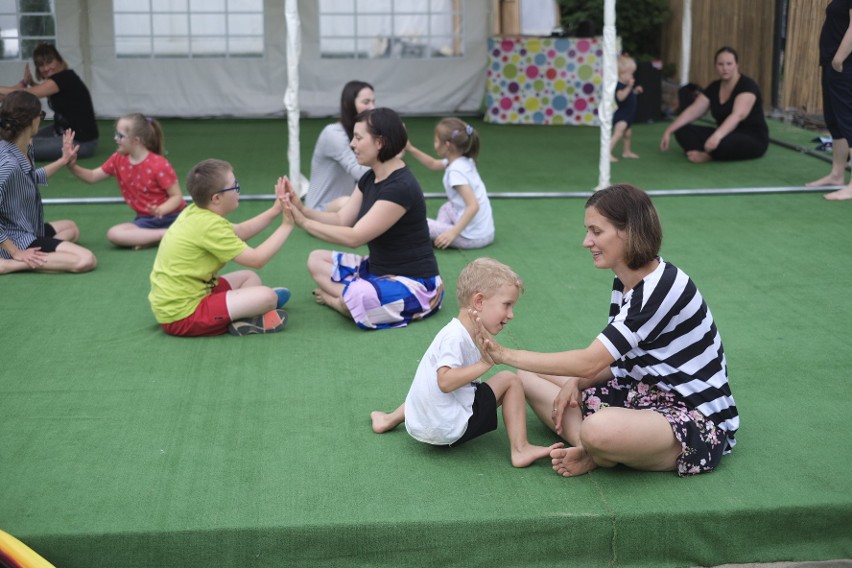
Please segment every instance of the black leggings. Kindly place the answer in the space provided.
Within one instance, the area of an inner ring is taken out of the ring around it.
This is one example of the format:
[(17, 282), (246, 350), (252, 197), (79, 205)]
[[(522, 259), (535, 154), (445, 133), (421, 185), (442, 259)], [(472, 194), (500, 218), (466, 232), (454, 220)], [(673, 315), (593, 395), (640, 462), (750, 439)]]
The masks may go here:
[[(734, 131), (723, 138), (717, 148), (709, 153), (714, 160), (727, 161), (754, 159), (764, 155), (768, 147), (768, 140), (762, 140), (751, 135)], [(715, 132), (716, 128), (707, 126), (700, 126), (692, 124), (688, 124), (675, 131), (674, 135), (679, 145), (687, 152), (696, 150), (705, 151), (704, 146), (708, 138)]]

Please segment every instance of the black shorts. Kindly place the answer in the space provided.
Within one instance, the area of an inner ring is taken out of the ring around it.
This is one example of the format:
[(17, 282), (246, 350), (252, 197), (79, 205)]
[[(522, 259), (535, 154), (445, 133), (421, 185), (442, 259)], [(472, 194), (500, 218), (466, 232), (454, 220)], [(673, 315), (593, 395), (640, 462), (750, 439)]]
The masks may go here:
[(462, 437), (448, 446), (455, 447), (491, 431), (496, 430), (497, 426), (497, 401), (492, 389), (488, 384), (483, 382), (476, 385), (475, 395), (472, 407), (473, 413), (469, 419), (466, 430)]
[(44, 236), (38, 237), (38, 235), (35, 239), (27, 248), (40, 248), (41, 251), (47, 253), (55, 252), (57, 248), (63, 241), (55, 238), (56, 232), (53, 226), (48, 223), (44, 223)]

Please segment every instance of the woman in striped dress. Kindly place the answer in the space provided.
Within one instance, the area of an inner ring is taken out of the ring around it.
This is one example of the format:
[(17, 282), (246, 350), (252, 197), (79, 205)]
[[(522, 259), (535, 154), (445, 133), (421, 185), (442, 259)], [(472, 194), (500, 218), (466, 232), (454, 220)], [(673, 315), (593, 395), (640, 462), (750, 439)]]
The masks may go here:
[(76, 147), (72, 145), (73, 133), (67, 134), (62, 157), (42, 168), (34, 168), (32, 138), (37, 132), (44, 116), (39, 99), (26, 91), (16, 91), (4, 97), (0, 113), (0, 274), (22, 271), (61, 272), (88, 272), (96, 267), (96, 259), (94, 253), (74, 243), (79, 236), (79, 229), (72, 220), (45, 222), (42, 201), (38, 186), (47, 184), (47, 178), (76, 158)]
[(573, 446), (551, 451), (553, 469), (565, 477), (580, 475), (599, 467), (612, 467), (618, 464), (645, 471), (674, 471), (683, 476), (711, 471), (733, 447), (740, 419), (728, 383), (727, 364), (721, 340), (711, 313), (688, 275), (658, 256), (663, 234), (657, 213), (647, 194), (631, 185), (616, 185), (594, 193), (586, 203), (584, 247), (590, 250), (595, 267), (615, 272), (608, 324), (588, 348), (556, 353), (541, 353), (509, 349), (497, 343), (480, 325), (478, 331), (479, 348), (497, 363), (518, 367), (529, 404), (543, 422)]

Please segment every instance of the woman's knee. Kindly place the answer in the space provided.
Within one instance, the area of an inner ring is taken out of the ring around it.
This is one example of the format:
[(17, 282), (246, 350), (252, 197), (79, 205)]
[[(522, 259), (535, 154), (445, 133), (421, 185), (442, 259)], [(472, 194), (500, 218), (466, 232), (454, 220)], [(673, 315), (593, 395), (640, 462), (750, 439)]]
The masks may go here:
[(79, 228), (73, 220), (61, 220), (59, 221), (53, 221), (49, 223), (55, 232), (55, 238), (64, 241), (74, 243), (79, 239), (80, 233)]
[(322, 249), (318, 249), (310, 252), (307, 261), (308, 270), (313, 274), (324, 267), (328, 266), (331, 262), (331, 251)]
[(583, 447), (592, 453), (611, 448), (615, 438), (617, 428), (613, 421), (612, 417), (607, 415), (606, 410), (601, 410), (584, 418), (580, 432), (580, 441)]
[(95, 255), (90, 251), (81, 247), (82, 250), (77, 253), (77, 260), (71, 271), (75, 273), (82, 273), (91, 271), (95, 269), (97, 265), (97, 260)]

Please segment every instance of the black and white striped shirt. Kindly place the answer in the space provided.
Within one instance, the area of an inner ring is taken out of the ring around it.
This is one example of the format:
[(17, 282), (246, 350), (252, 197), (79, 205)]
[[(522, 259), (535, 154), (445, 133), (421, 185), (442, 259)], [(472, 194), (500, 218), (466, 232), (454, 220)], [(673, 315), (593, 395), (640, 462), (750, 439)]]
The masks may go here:
[[(44, 235), (44, 217), (42, 201), (38, 186), (47, 184), (47, 175), (43, 168), (35, 169), (33, 165), (33, 149), (31, 144), (26, 157), (16, 145), (7, 141), (0, 141), (0, 242), (10, 240), (20, 249), (26, 249), (37, 237)], [(0, 246), (0, 256), (7, 259), (12, 257)]]
[(729, 386), (726, 360), (721, 339), (709, 309), (691, 279), (678, 268), (660, 259), (660, 266), (624, 295), (622, 282), (616, 277), (613, 287), (608, 325), (598, 337), (616, 360), (612, 366), (614, 377), (626, 387), (639, 380), (667, 391), (676, 391), (690, 408), (694, 408), (724, 431), (727, 439), (726, 454), (735, 444), (735, 433), (740, 425), (737, 408)]

